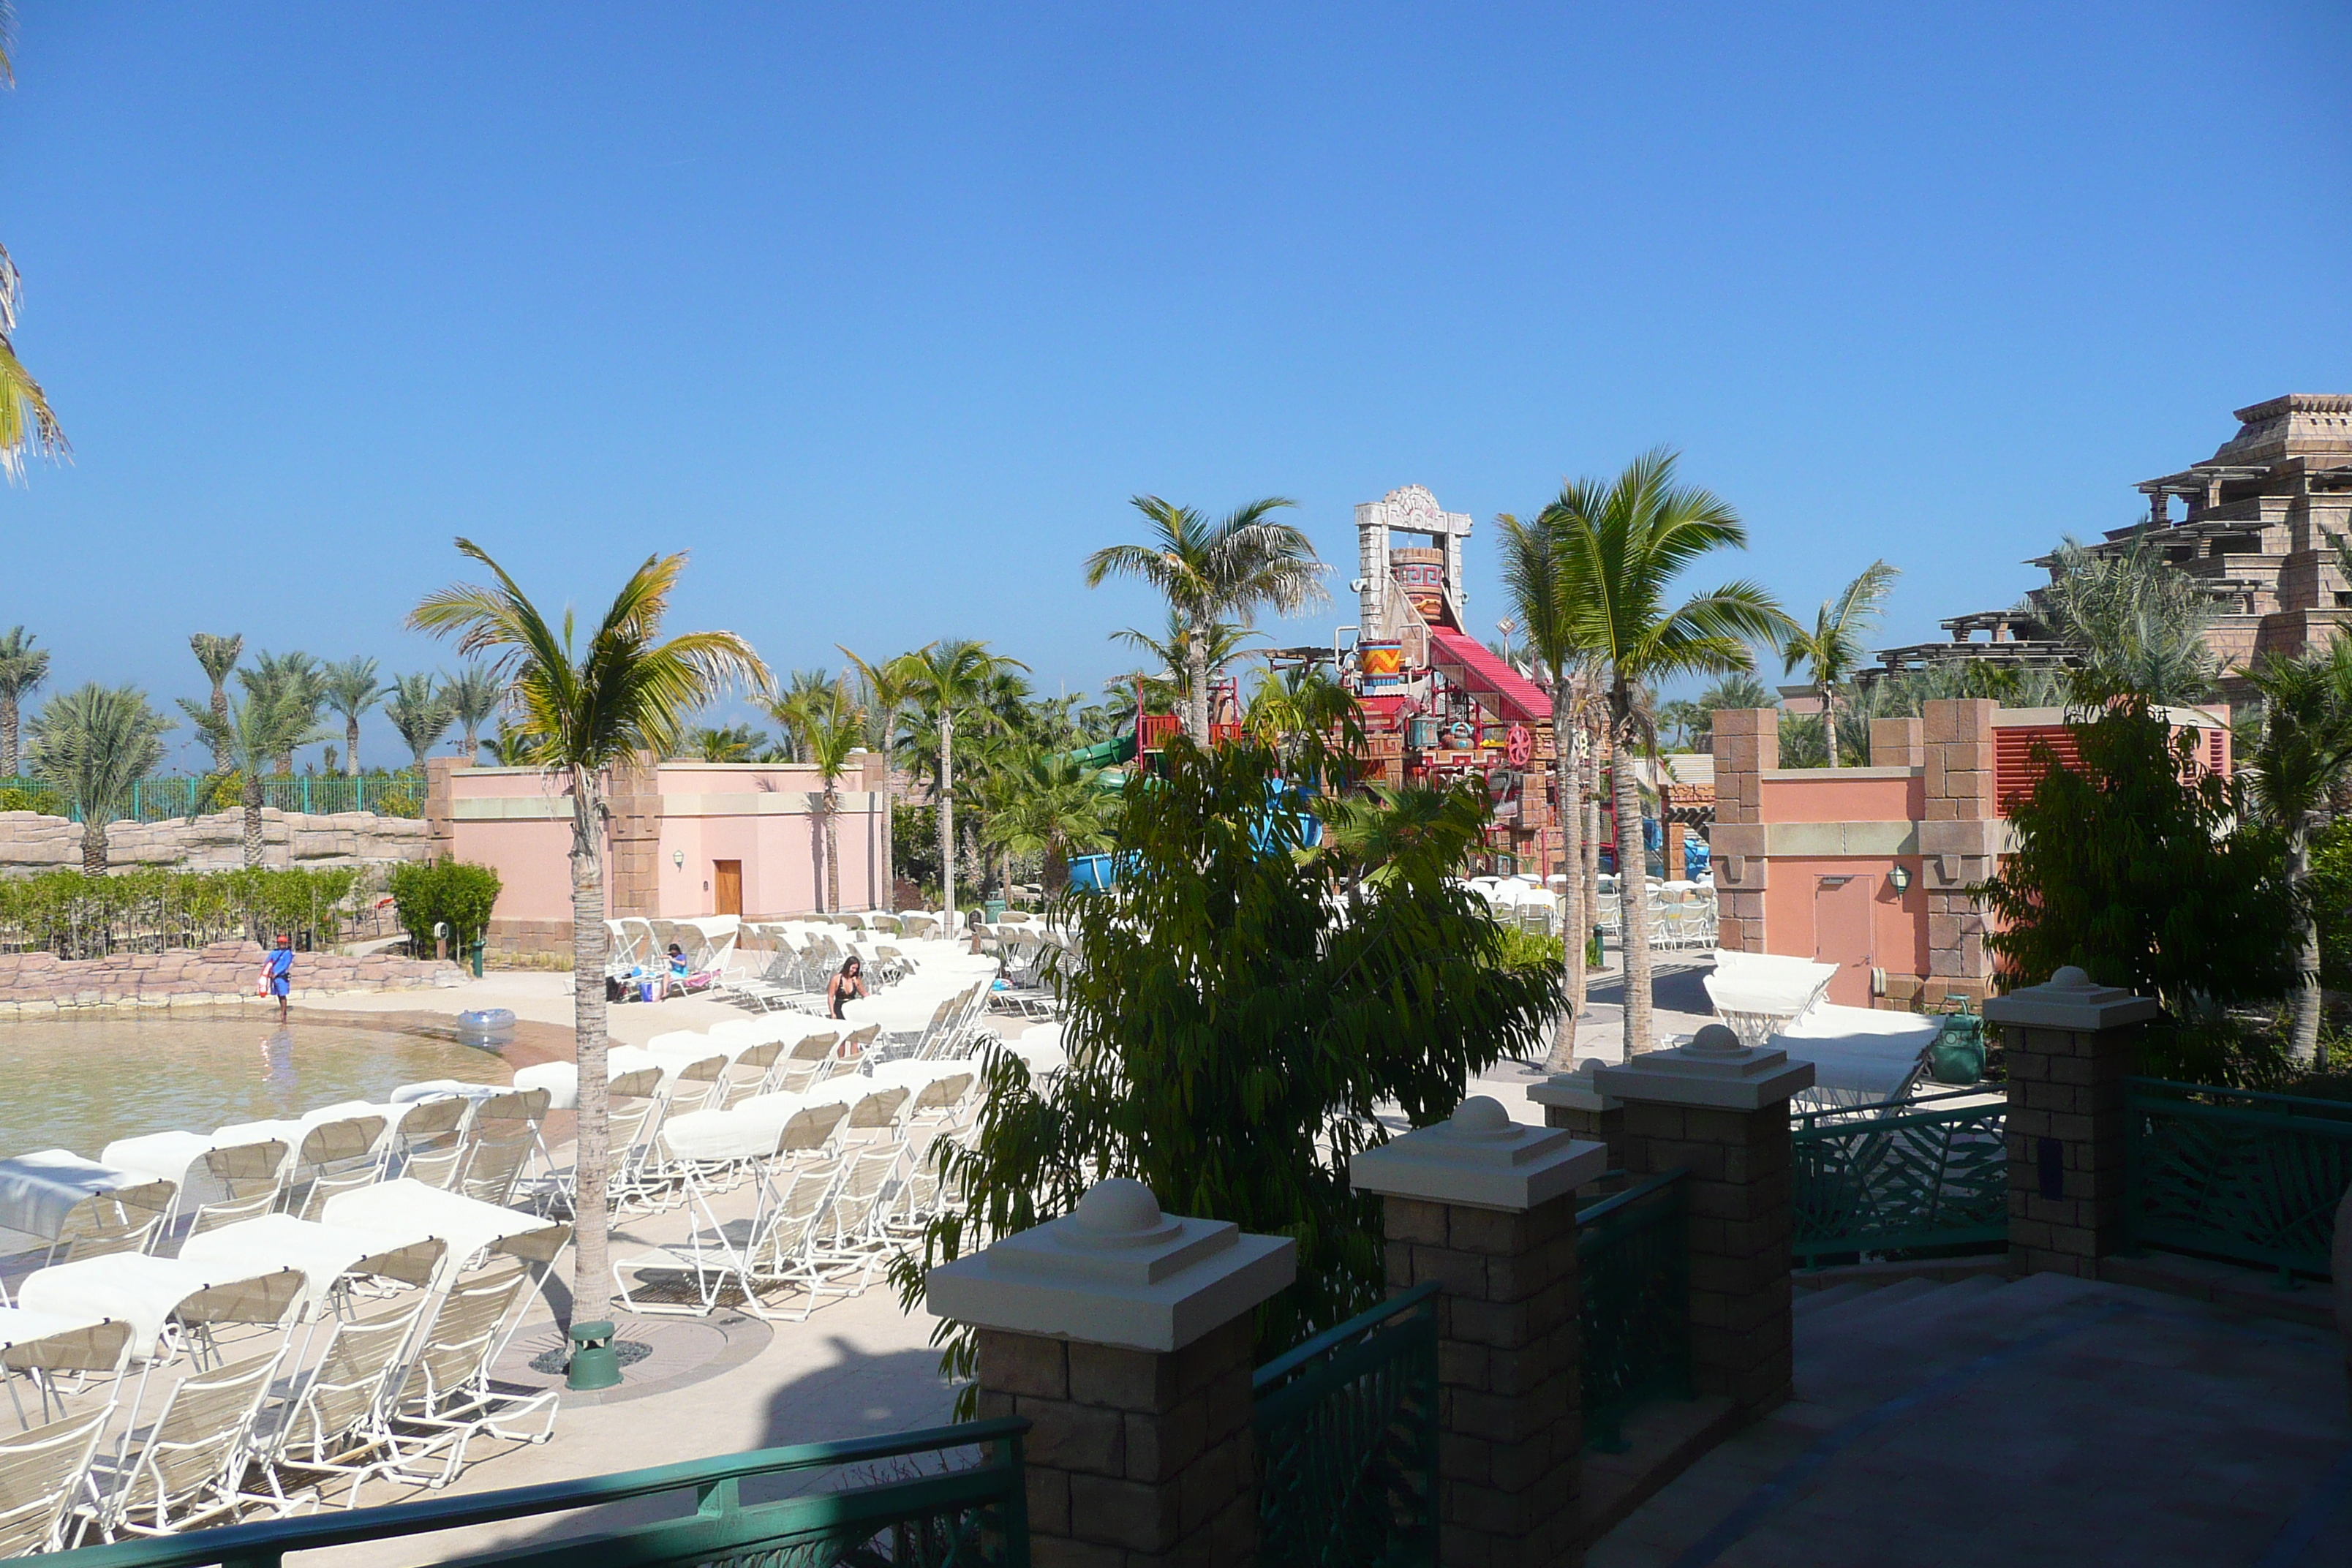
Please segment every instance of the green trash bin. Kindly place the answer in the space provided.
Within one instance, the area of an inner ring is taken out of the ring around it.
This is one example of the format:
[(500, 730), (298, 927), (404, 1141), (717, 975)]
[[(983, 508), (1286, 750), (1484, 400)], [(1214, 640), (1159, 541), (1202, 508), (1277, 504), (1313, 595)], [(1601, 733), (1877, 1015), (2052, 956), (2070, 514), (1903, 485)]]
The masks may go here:
[(983, 902), (984, 919), (987, 923), (992, 924), (1001, 922), (1008, 906), (1004, 900), (988, 900)]
[(1961, 1087), (1975, 1084), (1981, 1079), (1985, 1064), (1985, 1051), (1982, 1017), (1963, 1013), (1947, 1016), (1940, 1032), (1928, 1049), (1928, 1073), (1940, 1085)]

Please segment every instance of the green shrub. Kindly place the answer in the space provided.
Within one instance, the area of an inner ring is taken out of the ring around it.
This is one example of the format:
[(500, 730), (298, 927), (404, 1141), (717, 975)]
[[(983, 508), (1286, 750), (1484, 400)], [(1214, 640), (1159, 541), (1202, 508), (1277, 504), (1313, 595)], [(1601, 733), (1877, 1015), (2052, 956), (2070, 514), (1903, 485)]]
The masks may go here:
[(0, 942), (25, 950), (52, 952), (69, 958), (96, 957), (117, 950), (154, 951), (195, 947), (224, 939), (260, 938), (284, 931), (313, 949), (336, 944), (361, 873), (353, 868), (241, 869), (202, 873), (142, 868), (94, 878), (66, 868), (0, 881)]
[(452, 859), (425, 864), (405, 864), (393, 869), (389, 888), (400, 924), (409, 932), (419, 952), (429, 953), (434, 950), (436, 926), (446, 925), (452, 953), (460, 954), (484, 933), (502, 886), (497, 872), (486, 867)]
[(0, 786), (0, 812), (28, 811), (48, 816), (66, 816), (68, 811), (62, 798), (53, 790), (42, 785), (10, 785)]

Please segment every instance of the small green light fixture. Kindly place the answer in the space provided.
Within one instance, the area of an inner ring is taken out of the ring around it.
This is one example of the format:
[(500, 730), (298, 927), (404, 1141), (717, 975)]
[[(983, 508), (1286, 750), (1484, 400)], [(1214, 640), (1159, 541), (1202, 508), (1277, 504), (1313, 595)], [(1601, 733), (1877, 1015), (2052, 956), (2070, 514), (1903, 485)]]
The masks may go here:
[(1897, 863), (1892, 867), (1889, 875), (1890, 885), (1898, 897), (1907, 892), (1912, 881), (1911, 874), (1906, 866)]

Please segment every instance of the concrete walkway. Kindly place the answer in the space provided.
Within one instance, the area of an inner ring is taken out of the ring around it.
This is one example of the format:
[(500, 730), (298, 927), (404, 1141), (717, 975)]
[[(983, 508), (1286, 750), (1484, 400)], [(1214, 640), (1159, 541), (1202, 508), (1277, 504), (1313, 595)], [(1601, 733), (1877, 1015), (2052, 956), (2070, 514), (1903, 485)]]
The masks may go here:
[(1794, 1399), (1703, 1459), (1591, 1549), (1589, 1568), (1876, 1568), (1888, 1564), (1988, 1568), (2115, 1563), (2141, 1568), (2312, 1568), (2352, 1563), (2352, 1445), (2342, 1340), (2335, 1334), (2125, 1286), (2042, 1274), (2014, 1282), (1987, 1275), (1944, 1285), (1916, 1279), (1861, 1294), (1847, 1286), (1799, 1300)]

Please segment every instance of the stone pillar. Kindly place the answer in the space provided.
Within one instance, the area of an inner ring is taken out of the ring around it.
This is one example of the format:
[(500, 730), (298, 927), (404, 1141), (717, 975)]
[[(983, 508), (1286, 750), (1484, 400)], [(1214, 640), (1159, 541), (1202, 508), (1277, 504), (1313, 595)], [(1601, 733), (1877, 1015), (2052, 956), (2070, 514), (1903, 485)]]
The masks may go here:
[(1924, 727), (1921, 719), (1899, 718), (1874, 718), (1869, 721), (1870, 765), (1874, 768), (1925, 768)]
[(2000, 1027), (2008, 1077), (2007, 1136), (2011, 1262), (2019, 1273), (2047, 1271), (2095, 1279), (2098, 1258), (2121, 1249), (2125, 1228), (2126, 1135), (2125, 1087), (2143, 1024), (2159, 1012), (2158, 1001), (2092, 984), (2083, 969), (2062, 967), (2049, 983), (1987, 1000), (1983, 1011), (1988, 1022)]
[(1729, 1028), (1710, 1024), (1687, 1046), (1643, 1054), (1625, 1067), (1601, 1066), (1593, 1074), (1596, 1089), (1622, 1101), (1625, 1169), (1636, 1180), (1685, 1169), (1691, 1256), (1690, 1304), (1694, 1381), (1699, 1394), (1727, 1395), (1742, 1420), (1760, 1416), (1788, 1397), (1792, 1373), (1790, 1271), (1792, 1213), (1788, 1100), (1814, 1081), (1814, 1068), (1771, 1047), (1741, 1047)]
[(1388, 1286), (1392, 1292), (1439, 1280), (1440, 1563), (1493, 1568), (1576, 1563), (1581, 1420), (1578, 1326), (1576, 1191), (1605, 1169), (1606, 1151), (1570, 1133), (1515, 1123), (1497, 1101), (1483, 1096), (1467, 1099), (1451, 1120), (1360, 1153), (1349, 1163), (1353, 1187), (1384, 1194)]
[(1711, 748), (1715, 756), (1716, 824), (1711, 835), (1713, 877), (1717, 891), (1720, 949), (1760, 952), (1766, 951), (1764, 898), (1769, 871), (1760, 797), (1761, 775), (1779, 769), (1779, 710), (1718, 710), (1714, 713)]
[(607, 796), (609, 861), (606, 893), (608, 918), (661, 916), (658, 870), (663, 812), (656, 763), (647, 758), (639, 758), (614, 769), (609, 777)]
[(1924, 816), (1919, 833), (1928, 912), (1928, 971), (1920, 999), (1932, 1008), (1949, 994), (1981, 999), (1991, 993), (1992, 960), (1984, 944), (1984, 915), (1968, 889), (1991, 876), (2001, 844), (1994, 791), (1994, 719), (1999, 704), (1988, 700), (1933, 700), (1923, 706)]
[(474, 765), (470, 759), (453, 756), (438, 756), (425, 760), (425, 796), (424, 811), (427, 835), (428, 862), (456, 858), (453, 772)]
[(982, 1253), (930, 1270), (927, 1286), (931, 1310), (977, 1329), (981, 1416), (1021, 1415), (1034, 1423), (1024, 1450), (1033, 1561), (1041, 1568), (1137, 1568), (1176, 1563), (1250, 1566), (1257, 1560), (1256, 1459), (1252, 1432), (1253, 1310), (1296, 1279), (1295, 1241), (1242, 1233), (1231, 1223), (1165, 1216), (1143, 1184), (1118, 1178), (1096, 1184), (1071, 1215), (998, 1241)]
[(1574, 1071), (1555, 1074), (1527, 1089), (1528, 1100), (1543, 1107), (1547, 1127), (1569, 1130), (1576, 1138), (1601, 1143), (1607, 1152), (1607, 1169), (1622, 1169), (1624, 1164), (1624, 1114), (1623, 1102), (1597, 1089), (1592, 1074), (1601, 1063), (1596, 1057), (1580, 1061)]

